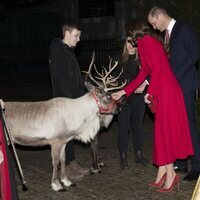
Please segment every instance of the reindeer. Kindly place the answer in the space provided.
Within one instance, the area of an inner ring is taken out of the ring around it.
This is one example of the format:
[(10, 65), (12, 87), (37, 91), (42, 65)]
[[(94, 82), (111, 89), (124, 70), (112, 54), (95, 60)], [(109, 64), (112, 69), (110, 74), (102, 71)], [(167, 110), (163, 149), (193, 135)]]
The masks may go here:
[[(117, 81), (120, 77), (123, 72), (123, 67), (117, 77), (115, 77), (111, 75), (114, 70), (115, 70), (118, 63), (117, 61), (113, 67), (112, 65), (112, 59), (113, 58), (109, 57), (109, 64), (108, 69), (102, 66), (103, 69), (100, 74), (100, 71), (99, 73), (95, 64), (94, 65), (95, 73), (99, 76), (95, 76), (95, 79), (91, 74), (91, 66), (93, 65), (90, 65), (88, 72), (82, 71), (87, 74), (86, 79), (86, 83), (87, 81), (87, 77), (89, 77), (99, 88), (103, 88), (103, 90), (107, 92), (110, 91), (120, 89), (128, 82), (126, 81), (119, 84)], [(101, 168), (105, 166), (103, 162), (100, 161), (99, 151), (98, 147), (99, 139), (99, 135), (100, 131), (104, 128), (108, 128), (109, 125), (113, 118), (113, 114), (106, 114), (101, 112), (100, 117), (100, 128), (98, 132), (93, 140), (91, 140), (90, 144), (92, 152), (92, 160), (93, 162), (91, 170), (91, 174), (100, 173), (102, 172)], [(126, 98), (122, 97), (118, 103), (119, 104), (121, 105), (126, 104)], [(94, 57), (95, 56), (94, 52), (92, 57)], [(108, 85), (112, 87), (107, 87)]]
[[(112, 98), (108, 91), (111, 90), (107, 85), (109, 81), (112, 86), (116, 81), (111, 80), (110, 72), (114, 70), (118, 63), (115, 61), (114, 66), (109, 65), (109, 71), (104, 70), (104, 76), (98, 72), (99, 77), (98, 78), (102, 80), (103, 84), (100, 84), (91, 74), (91, 70), (94, 63), (95, 55), (93, 54), (87, 75), (87, 76), (98, 85), (96, 86), (88, 82), (87, 85), (88, 93), (81, 97), (76, 99), (62, 98), (54, 98), (46, 101), (32, 102), (6, 102), (5, 109), (5, 114), (8, 127), (12, 134), (12, 138), (15, 143), (28, 146), (36, 146), (51, 145), (51, 150), (53, 170), (51, 186), (54, 191), (62, 191), (64, 189), (61, 183), (62, 182), (64, 186), (71, 186), (74, 184), (66, 177), (65, 164), (65, 146), (68, 141), (75, 139), (87, 143), (94, 139), (98, 132), (101, 126), (108, 127), (114, 114), (118, 113), (119, 108)], [(122, 82), (121, 86), (117, 86), (113, 89), (117, 89), (122, 87), (126, 84)], [(58, 177), (59, 165), (60, 164), (60, 177)]]

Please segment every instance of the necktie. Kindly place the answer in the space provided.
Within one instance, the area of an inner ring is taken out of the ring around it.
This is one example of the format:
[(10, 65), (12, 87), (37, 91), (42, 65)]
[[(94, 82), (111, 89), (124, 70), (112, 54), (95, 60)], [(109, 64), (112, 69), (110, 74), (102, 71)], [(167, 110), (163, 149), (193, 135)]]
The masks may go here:
[(165, 32), (165, 44), (169, 44), (169, 38), (170, 40), (169, 32), (167, 29)]

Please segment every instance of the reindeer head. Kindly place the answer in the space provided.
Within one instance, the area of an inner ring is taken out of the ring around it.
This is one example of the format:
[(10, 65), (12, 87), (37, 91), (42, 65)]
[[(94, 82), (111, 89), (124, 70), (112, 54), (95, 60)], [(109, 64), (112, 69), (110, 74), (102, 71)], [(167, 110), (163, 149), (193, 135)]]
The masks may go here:
[[(86, 85), (88, 90), (94, 98), (96, 100), (98, 107), (99, 105), (99, 110), (101, 114), (117, 114), (120, 110), (120, 109), (116, 102), (112, 99), (110, 91), (119, 89), (123, 88), (126, 83), (126, 81), (122, 83), (119, 85), (118, 81), (117, 81), (121, 74), (122, 74), (123, 70), (123, 68), (121, 72), (117, 77), (112, 77), (111, 73), (116, 67), (118, 63), (118, 61), (114, 61), (114, 65), (112, 67), (112, 60), (110, 57), (109, 62), (109, 66), (108, 70), (104, 67), (102, 67), (102, 69), (101, 73), (97, 70), (96, 66), (94, 63), (95, 57), (95, 53), (93, 53), (91, 62), (89, 66), (89, 70), (86, 72)], [(93, 65), (97, 76), (93, 77), (91, 72)], [(91, 80), (95, 85), (91, 84)], [(88, 79), (89, 77), (90, 81), (89, 83)]]

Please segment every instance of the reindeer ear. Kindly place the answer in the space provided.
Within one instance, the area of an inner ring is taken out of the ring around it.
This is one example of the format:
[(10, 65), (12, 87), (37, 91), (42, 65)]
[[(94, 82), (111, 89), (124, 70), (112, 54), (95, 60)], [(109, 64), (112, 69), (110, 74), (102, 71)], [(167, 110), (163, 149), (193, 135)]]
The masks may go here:
[(94, 91), (95, 87), (94, 85), (93, 85), (89, 82), (85, 82), (86, 87), (89, 92)]

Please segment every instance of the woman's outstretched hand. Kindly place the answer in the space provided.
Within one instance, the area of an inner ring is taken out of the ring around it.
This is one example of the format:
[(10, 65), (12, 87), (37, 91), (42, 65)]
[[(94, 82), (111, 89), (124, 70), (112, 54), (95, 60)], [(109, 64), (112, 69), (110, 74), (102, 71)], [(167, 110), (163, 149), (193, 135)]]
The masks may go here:
[(120, 90), (120, 91), (113, 93), (112, 92), (112, 96), (113, 100), (118, 101), (125, 93), (125, 91), (124, 90)]

